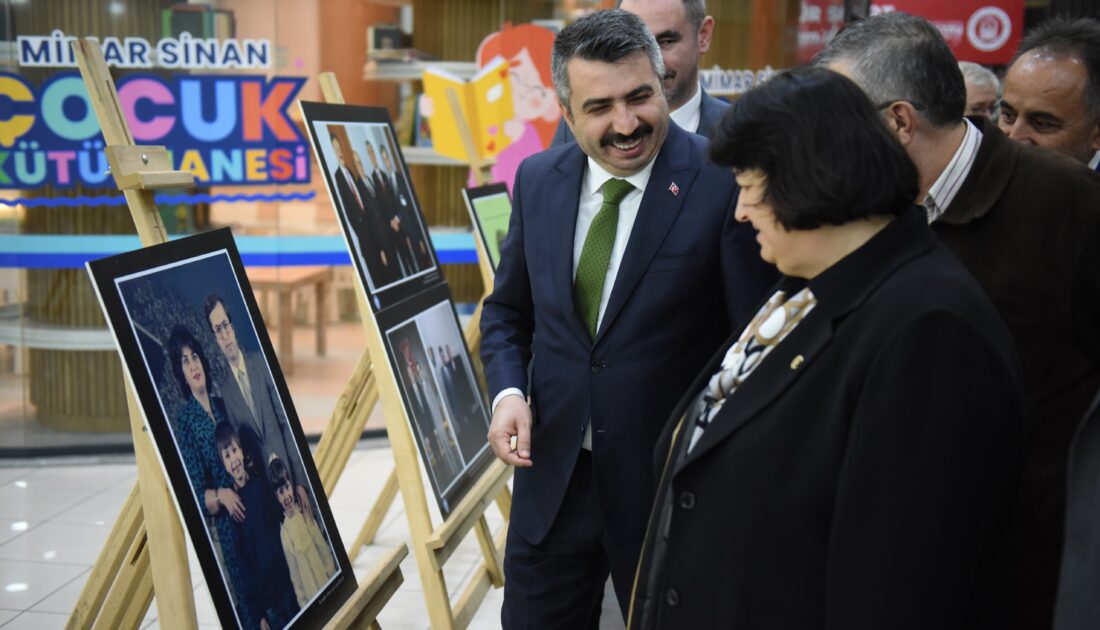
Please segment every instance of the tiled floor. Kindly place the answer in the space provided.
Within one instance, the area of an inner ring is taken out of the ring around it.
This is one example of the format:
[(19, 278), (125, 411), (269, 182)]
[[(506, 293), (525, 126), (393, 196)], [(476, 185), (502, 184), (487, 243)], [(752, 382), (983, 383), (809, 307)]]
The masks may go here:
[[(92, 566), (137, 476), (132, 457), (102, 460), (73, 460), (42, 462), (0, 460), (0, 627), (4, 630), (43, 630), (63, 627), (87, 579)], [(330, 500), (334, 516), (345, 545), (353, 541), (393, 465), (385, 440), (363, 442), (354, 453)], [(379, 623), (386, 629), (429, 628), (416, 562), (411, 553), (402, 564), (405, 582), (380, 614)], [(389, 550), (410, 538), (399, 499), (384, 521), (373, 545), (364, 549), (353, 565), (358, 577), (362, 579)], [(481, 559), (474, 535), (465, 540), (443, 569), (453, 599), (463, 590)], [(198, 618), (201, 627), (217, 627), (217, 618), (193, 553), (191, 567)], [(498, 628), (502, 591), (490, 590), (469, 627), (483, 629)], [(605, 595), (602, 628), (621, 628), (623, 624), (611, 594)], [(158, 628), (155, 600), (141, 627)], [(486, 514), (494, 532), (502, 526), (502, 516), (493, 508)], [(439, 523), (434, 504), (429, 502), (434, 517)]]

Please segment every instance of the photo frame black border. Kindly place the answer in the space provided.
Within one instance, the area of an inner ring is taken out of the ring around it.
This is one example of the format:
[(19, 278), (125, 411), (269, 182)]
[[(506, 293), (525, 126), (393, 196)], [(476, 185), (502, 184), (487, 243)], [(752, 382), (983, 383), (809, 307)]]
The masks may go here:
[(490, 254), (487, 236), (474, 204), (477, 199), (502, 194), (508, 196), (510, 205), (512, 200), (505, 183), (497, 182), (481, 186), (464, 188), (462, 193), (476, 233), (475, 237), (480, 238), (491, 269), (495, 274), (498, 261), (493, 260)]
[[(398, 361), (395, 348), (390, 345), (388, 334), (392, 330), (445, 301), (449, 304), (452, 317), (461, 342), (461, 347), (470, 365), (473, 364), (448, 286), (443, 284), (378, 314), (378, 327), (395, 380), (400, 381)], [(429, 471), (428, 478), (441, 514), (445, 518), (473, 486), (492, 461), (492, 453), (487, 440), (485, 446), (460, 474), (449, 492), (444, 496), (436, 483), (434, 475)], [(413, 435), (421, 461), (427, 470), (427, 460), (423, 443), (412, 418), (412, 411), (407, 396), (401, 395), (406, 424)], [(486, 432), (489, 419), (489, 406), (479, 384), (476, 391), (486, 412)], [(399, 392), (404, 390), (398, 381)], [(472, 375), (477, 381), (477, 373)]]
[[(313, 153), (322, 176), (333, 208), (338, 218), (348, 251), (371, 308), (376, 313), (421, 293), (445, 281), (442, 272), (438, 256), (435, 251), (418, 196), (412, 182), (402, 148), (396, 141), (396, 135), (387, 108), (299, 101), (305, 127), (310, 138)], [(353, 242), (350, 225), (334, 194), (335, 187), (329, 167), (324, 161), (314, 124), (385, 124), (388, 128), (388, 139), (393, 144), (395, 166), (399, 166), (427, 237), (433, 263), (433, 267), (430, 272), (386, 287), (372, 294), (368, 280), (368, 270), (364, 268), (365, 262), (360, 260)]]
[(223, 251), (227, 254), (262, 351), (266, 358), (323, 522), (336, 555), (338, 572), (327, 588), (316, 596), (290, 627), (300, 628), (321, 627), (357, 589), (357, 581), (334, 518), (281, 369), (230, 230), (224, 228), (86, 263), (92, 282), (124, 364), (124, 374), (133, 387), (162, 469), (172, 489), (172, 496), (193, 545), (222, 627), (238, 627), (228, 586), (224, 583), (213, 550), (208, 547), (203, 516), (193, 500), (181, 501), (179, 495), (191, 497), (193, 492), (188, 475), (172, 437), (169, 422), (161, 408), (156, 386), (149, 374), (138, 340), (133, 336), (124, 303), (115, 283), (118, 278)]

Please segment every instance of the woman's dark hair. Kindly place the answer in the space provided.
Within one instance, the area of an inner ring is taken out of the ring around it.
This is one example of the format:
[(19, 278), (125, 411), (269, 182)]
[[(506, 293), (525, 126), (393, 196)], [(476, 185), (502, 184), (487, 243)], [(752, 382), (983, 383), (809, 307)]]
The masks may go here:
[(813, 229), (825, 224), (838, 225), (875, 215), (897, 215), (913, 204), (920, 190), (916, 168), (861, 89), (846, 77), (822, 68), (801, 68), (783, 72), (738, 98), (721, 121), (710, 150), (712, 161), (739, 171), (758, 169), (766, 175), (766, 197), (779, 223), (787, 229)]
[(228, 447), (231, 443), (236, 442), (240, 448), (241, 444), (240, 436), (229, 421), (223, 420), (216, 423), (214, 436), (216, 448), (220, 458), (221, 451)]
[(289, 485), (293, 488), (293, 484), (287, 466), (279, 457), (272, 459), (268, 467), (268, 479), (274, 490), (284, 485)]
[(190, 331), (184, 325), (175, 325), (171, 331), (167, 344), (167, 354), (172, 373), (178, 384), (185, 399), (191, 395), (191, 389), (183, 372), (181, 363), (183, 347), (188, 347), (197, 354), (202, 365), (207, 382), (207, 389), (210, 389), (211, 368), (200, 343)]

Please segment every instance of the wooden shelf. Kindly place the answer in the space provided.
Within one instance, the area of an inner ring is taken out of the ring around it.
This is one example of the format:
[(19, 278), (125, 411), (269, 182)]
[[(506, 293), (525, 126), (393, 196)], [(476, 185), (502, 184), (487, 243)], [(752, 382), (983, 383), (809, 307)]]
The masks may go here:
[(364, 68), (364, 80), (400, 81), (420, 81), (424, 71), (429, 67), (436, 67), (468, 80), (474, 76), (478, 70), (476, 62), (435, 61), (391, 61), (369, 60)]
[(467, 166), (467, 162), (458, 160), (441, 155), (429, 147), (402, 146), (401, 150), (408, 165), (460, 166)]

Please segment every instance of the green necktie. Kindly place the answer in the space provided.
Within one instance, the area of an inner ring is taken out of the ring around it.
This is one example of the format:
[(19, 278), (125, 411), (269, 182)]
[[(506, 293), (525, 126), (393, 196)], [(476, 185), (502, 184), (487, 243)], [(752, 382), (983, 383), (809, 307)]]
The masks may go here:
[(607, 272), (615, 239), (619, 214), (619, 203), (635, 187), (627, 181), (622, 179), (610, 179), (602, 186), (603, 204), (591, 223), (583, 245), (577, 268), (574, 286), (574, 296), (577, 309), (593, 339), (596, 335), (600, 304)]

